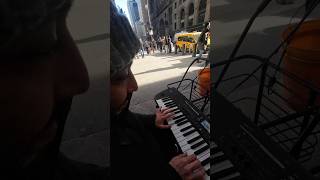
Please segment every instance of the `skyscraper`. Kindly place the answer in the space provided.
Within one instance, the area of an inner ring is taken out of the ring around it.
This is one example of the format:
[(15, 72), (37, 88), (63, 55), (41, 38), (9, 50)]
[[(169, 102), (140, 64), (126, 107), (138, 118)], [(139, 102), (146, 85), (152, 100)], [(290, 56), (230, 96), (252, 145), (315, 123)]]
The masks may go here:
[(128, 0), (127, 2), (129, 14), (130, 20), (133, 26), (134, 26), (133, 28), (135, 32), (137, 32), (137, 28), (136, 21), (137, 23), (140, 19), (139, 11), (137, 2), (134, 0)]

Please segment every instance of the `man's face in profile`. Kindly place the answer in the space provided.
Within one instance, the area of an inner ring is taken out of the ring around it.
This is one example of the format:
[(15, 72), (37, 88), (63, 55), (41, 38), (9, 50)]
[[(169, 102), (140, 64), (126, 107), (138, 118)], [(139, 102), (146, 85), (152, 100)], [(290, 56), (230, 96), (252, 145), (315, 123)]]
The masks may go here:
[(0, 81), (1, 85), (0, 94), (1, 133), (0, 138), (4, 148), (2, 150), (14, 153), (21, 153), (18, 158), (24, 158), (29, 153), (35, 153), (53, 140), (56, 134), (56, 120), (51, 118), (53, 110), (58, 103), (75, 95), (85, 92), (89, 86), (89, 80), (87, 70), (76, 46), (70, 35), (69, 31), (66, 25), (66, 15), (69, 8), (55, 18), (49, 21), (31, 32), (25, 32), (4, 51), (1, 51), (0, 58)]
[(128, 67), (116, 73), (111, 79), (111, 106), (112, 110), (118, 113), (120, 113), (127, 106), (129, 102), (129, 98), (130, 94), (131, 94), (138, 89), (138, 86), (133, 74), (132, 73), (130, 67)]

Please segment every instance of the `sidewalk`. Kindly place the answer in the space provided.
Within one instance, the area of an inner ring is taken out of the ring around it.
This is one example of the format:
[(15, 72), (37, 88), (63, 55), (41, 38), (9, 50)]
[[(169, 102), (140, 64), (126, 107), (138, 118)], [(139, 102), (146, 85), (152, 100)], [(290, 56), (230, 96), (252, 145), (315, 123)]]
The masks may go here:
[[(154, 99), (155, 95), (166, 89), (167, 89), (167, 84), (175, 82), (180, 80), (190, 64), (194, 58), (189, 54), (183, 55), (171, 53), (167, 54), (157, 53), (153, 55), (148, 55), (143, 59), (135, 59), (132, 66), (132, 71), (137, 81), (139, 87), (138, 91), (134, 93), (131, 101), (131, 105), (130, 109), (133, 111), (145, 114), (151, 114), (155, 112), (155, 105)], [(194, 77), (198, 71), (198, 70), (202, 68), (204, 64), (202, 63), (195, 63), (190, 69), (186, 77)], [(207, 57), (206, 53), (203, 57)]]

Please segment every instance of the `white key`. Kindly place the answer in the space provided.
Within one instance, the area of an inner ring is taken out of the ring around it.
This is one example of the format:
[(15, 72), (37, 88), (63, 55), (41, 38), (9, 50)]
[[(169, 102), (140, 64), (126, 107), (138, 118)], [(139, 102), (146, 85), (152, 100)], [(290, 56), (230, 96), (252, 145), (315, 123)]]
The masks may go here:
[[(181, 147), (182, 151), (185, 152), (189, 150), (189, 148), (190, 150), (192, 145), (190, 144), (186, 144), (185, 146)], [(202, 146), (201, 144), (199, 147)], [(198, 141), (199, 142), (202, 140)], [(193, 144), (195, 144), (194, 142)], [(204, 144), (206, 144), (205, 142)], [(197, 148), (196, 147), (196, 149), (197, 149)], [(195, 149), (195, 151), (196, 151), (196, 150)]]
[(173, 115), (173, 117), (177, 117), (178, 116), (183, 115), (183, 113), (181, 111), (180, 113)]
[(172, 131), (176, 131), (177, 129), (181, 129), (190, 125), (193, 125), (189, 122), (187, 122), (187, 123), (180, 126), (177, 126), (177, 124), (172, 125), (171, 128)]
[(197, 157), (201, 162), (210, 157), (210, 149), (207, 150), (202, 153), (198, 155), (197, 156)]
[(184, 139), (186, 140), (184, 140), (180, 142), (178, 142), (178, 143), (182, 149), (184, 146), (188, 146), (191, 147), (192, 145), (197, 143), (201, 141), (203, 139), (198, 139), (198, 140), (190, 144), (187, 143), (188, 140)]
[(189, 140), (185, 139), (181, 141), (179, 142), (178, 142), (180, 146), (181, 147), (188, 144), (192, 146), (194, 144), (199, 142), (203, 140), (201, 137), (200, 139), (196, 140), (196, 141), (189, 144), (187, 141)]
[(180, 129), (178, 129), (172, 132), (175, 134), (180, 135), (177, 137), (183, 136), (183, 134), (193, 130), (195, 129), (193, 127), (187, 130), (182, 133), (181, 131), (180, 133)]
[(185, 140), (190, 140), (194, 138), (196, 136), (200, 135), (197, 131), (193, 133), (188, 136), (184, 137), (183, 135), (182, 137), (177, 139), (177, 143), (178, 142)]

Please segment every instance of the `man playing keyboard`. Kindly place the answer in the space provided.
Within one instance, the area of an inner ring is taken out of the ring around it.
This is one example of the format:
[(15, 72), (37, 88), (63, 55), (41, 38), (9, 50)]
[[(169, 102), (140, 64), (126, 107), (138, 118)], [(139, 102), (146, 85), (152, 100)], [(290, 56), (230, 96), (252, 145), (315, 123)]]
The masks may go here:
[(170, 126), (166, 124), (166, 120), (172, 116), (171, 109), (158, 109), (155, 115), (144, 115), (131, 112), (128, 107), (132, 93), (138, 89), (137, 83), (130, 69), (133, 58), (140, 48), (140, 43), (133, 32), (129, 23), (125, 16), (119, 13), (115, 6), (111, 1), (110, 8), (110, 22), (111, 66), (110, 72), (111, 78), (111, 145), (110, 143), (111, 173), (112, 179), (130, 179), (173, 180), (177, 179), (190, 180), (204, 180), (205, 172), (199, 160), (194, 155), (178, 154), (174, 145), (174, 139), (170, 134)]

